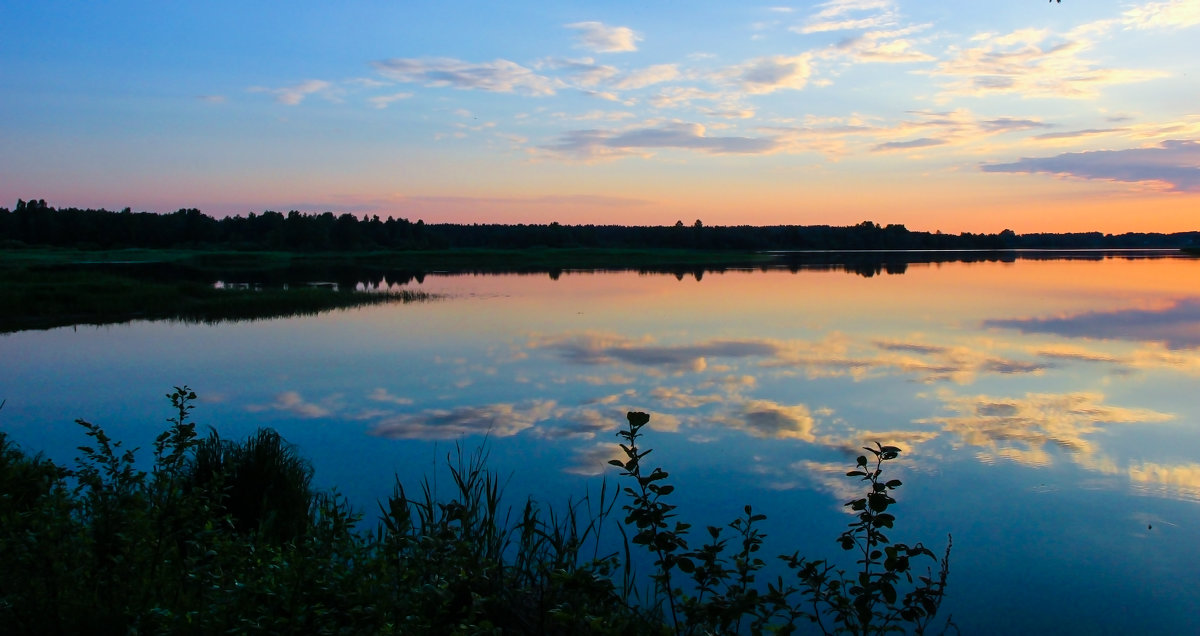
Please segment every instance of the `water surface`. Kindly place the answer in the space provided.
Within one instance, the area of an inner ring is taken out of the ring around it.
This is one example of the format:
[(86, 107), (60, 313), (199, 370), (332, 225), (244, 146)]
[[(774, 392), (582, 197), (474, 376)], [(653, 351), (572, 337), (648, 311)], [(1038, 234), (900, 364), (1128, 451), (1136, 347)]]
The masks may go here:
[(849, 520), (840, 504), (855, 494), (855, 483), (844, 476), (861, 445), (874, 441), (901, 446), (896, 540), (925, 542), (939, 552), (949, 532), (954, 536), (949, 596), (943, 609), (965, 633), (1195, 631), (1200, 579), (1200, 399), (1200, 259), (1175, 256), (1062, 254), (972, 262), (921, 258), (845, 267), (803, 263), (781, 269), (665, 274), (566, 272), (518, 275), (429, 275), (403, 281), (402, 288), (444, 295), (436, 302), (376, 306), (292, 319), (201, 326), (158, 322), (16, 333), (0, 337), (0, 426), (24, 446), (69, 464), (84, 437), (73, 421), (79, 416), (101, 424), (115, 437), (146, 448), (171, 414), (163, 394), (186, 382), (202, 397), (194, 419), (232, 439), (261, 426), (273, 426), (314, 460), (320, 485), (336, 486), (369, 513), (397, 478), (413, 485), (459, 443), (471, 449), (487, 440), (491, 466), (511, 477), (507, 491), (515, 505), (527, 494), (554, 505), (614, 478), (615, 432), (629, 409), (650, 412), (651, 463), (670, 470), (682, 516), (699, 527), (728, 523), (747, 502), (769, 515), (767, 554), (799, 551), (813, 557), (842, 557), (834, 540)]

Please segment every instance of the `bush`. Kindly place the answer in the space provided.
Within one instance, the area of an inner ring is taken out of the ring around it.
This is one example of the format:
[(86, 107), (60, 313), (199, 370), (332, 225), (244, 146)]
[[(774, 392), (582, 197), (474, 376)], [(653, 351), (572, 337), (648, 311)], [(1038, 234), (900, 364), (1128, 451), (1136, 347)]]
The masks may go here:
[[(486, 468), (486, 452), (456, 450), (445, 462), (455, 487), (449, 499), (437, 499), (427, 479), (413, 498), (398, 481), (373, 530), (358, 529), (363, 517), (339, 494), (312, 491), (313, 467), (274, 431), (263, 429), (241, 442), (197, 437), (189, 415), (196, 395), (184, 386), (167, 395), (176, 413), (156, 442), (150, 472), (137, 470), (134, 450), (125, 451), (98, 426), (78, 419), (90, 440), (71, 470), (23, 452), (0, 432), (0, 620), (9, 634), (131, 633), (462, 634), (612, 634), (788, 633), (811, 623), (825, 633), (867, 634), (904, 629), (923, 633), (944, 597), (949, 549), (941, 560), (921, 545), (891, 544), (882, 531), (893, 525), (891, 492), (901, 484), (881, 479), (882, 468), (900, 449), (876, 445), (849, 474), (866, 482), (867, 496), (847, 503), (858, 516), (838, 541), (860, 555), (854, 575), (795, 554), (780, 557), (795, 577), (757, 588), (764, 537), (756, 527), (765, 517), (746, 506), (744, 516), (727, 525), (733, 536), (712, 525), (701, 548), (689, 548), (689, 524), (676, 521), (665, 470), (642, 467), (647, 451), (637, 445), (650, 416), (631, 412), (622, 437), (625, 526), (609, 522), (621, 494), (602, 487), (556, 511), (528, 499), (517, 513), (502, 505), (501, 478)], [(630, 550), (640, 545), (655, 556), (651, 595), (639, 596)], [(915, 561), (930, 558), (939, 570), (913, 580)], [(617, 546), (602, 537), (610, 524), (621, 534)]]

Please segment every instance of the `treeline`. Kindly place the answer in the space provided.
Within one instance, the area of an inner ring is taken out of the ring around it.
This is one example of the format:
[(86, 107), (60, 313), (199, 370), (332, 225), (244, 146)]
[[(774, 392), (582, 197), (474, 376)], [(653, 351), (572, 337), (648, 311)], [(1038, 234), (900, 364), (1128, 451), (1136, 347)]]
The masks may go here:
[(400, 218), (358, 217), (351, 214), (308, 214), (293, 210), (286, 214), (270, 211), (217, 219), (191, 207), (168, 214), (97, 209), (55, 208), (42, 200), (18, 201), (15, 209), (0, 208), (0, 243), (105, 249), (120, 248), (197, 248), (216, 247), (255, 250), (321, 251), (330, 250), (414, 250), (467, 248), (522, 249), (539, 247), (584, 248), (674, 248), (716, 250), (895, 250), (1146, 248), (1178, 248), (1200, 245), (1200, 232), (1103, 234), (1099, 232), (1017, 234), (1008, 229), (997, 234), (949, 234), (912, 231), (897, 223), (884, 226), (868, 221), (853, 225), (704, 226), (699, 219), (690, 225), (654, 226), (531, 224), (432, 224)]

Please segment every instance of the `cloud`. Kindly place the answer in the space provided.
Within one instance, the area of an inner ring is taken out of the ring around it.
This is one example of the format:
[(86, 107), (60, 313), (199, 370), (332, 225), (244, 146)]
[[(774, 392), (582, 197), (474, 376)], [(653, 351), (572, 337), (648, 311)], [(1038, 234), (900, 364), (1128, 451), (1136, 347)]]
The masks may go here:
[(668, 408), (697, 408), (704, 405), (724, 402), (725, 398), (720, 395), (699, 395), (675, 388), (657, 387), (650, 391), (650, 397), (654, 399), (656, 403)]
[(894, 1), (890, 0), (830, 0), (820, 5), (820, 10), (811, 16), (805, 24), (791, 30), (803, 34), (808, 34), (833, 31), (878, 28), (894, 23), (895, 19)]
[(658, 64), (631, 72), (622, 77), (614, 83), (614, 87), (621, 90), (638, 89), (648, 86), (673, 80), (679, 77), (680, 73), (677, 64)]
[(414, 401), (409, 398), (393, 395), (385, 389), (380, 387), (373, 390), (368, 396), (368, 400), (400, 405), (411, 405)]
[(613, 443), (599, 444), (576, 451), (572, 459), (572, 463), (562, 470), (567, 473), (586, 476), (596, 476), (619, 470), (607, 463), (611, 460), (627, 460), (626, 456), (619, 446)]
[(410, 98), (413, 96), (413, 93), (405, 92), (401, 92), (388, 95), (372, 97), (367, 100), (377, 108), (382, 109), (387, 107), (394, 102)]
[(1078, 152), (1042, 158), (1023, 158), (1012, 163), (984, 164), (980, 167), (984, 172), (1045, 173), (1087, 179), (1122, 182), (1159, 184), (1170, 190), (1182, 192), (1200, 192), (1200, 142), (1191, 140), (1167, 140), (1156, 147)]
[(912, 140), (881, 143), (875, 146), (872, 150), (878, 152), (897, 150), (905, 150), (937, 146), (947, 144), (948, 140), (931, 138), (926, 137)]
[(462, 89), (471, 89), (503, 93), (518, 93), (536, 96), (554, 95), (560, 84), (514, 62), (502, 59), (481, 63), (473, 63), (450, 58), (395, 58), (373, 62), (373, 66), (381, 74), (395, 81), (417, 83), (435, 87), (447, 86)]
[(801, 89), (805, 87), (812, 73), (810, 53), (794, 56), (769, 56), (752, 59), (741, 64), (718, 71), (714, 76), (717, 80), (732, 84), (742, 91), (752, 94), (767, 94), (782, 89)]
[(1056, 394), (1042, 394), (1030, 393), (1018, 398), (979, 395), (967, 396), (941, 391), (938, 396), (953, 415), (917, 420), (918, 423), (940, 424), (947, 433), (956, 434), (965, 444), (983, 449), (980, 459), (991, 460), (999, 458), (1044, 466), (1052, 461), (1046, 447), (1057, 447), (1078, 456), (1075, 460), (1088, 466), (1104, 462), (1088, 436), (1098, 432), (1107, 424), (1136, 424), (1162, 422), (1172, 419), (1173, 415), (1148, 409), (1124, 408), (1104, 404), (1104, 394), (1087, 392)]
[(609, 65), (597, 64), (593, 58), (571, 59), (563, 59), (556, 58), (545, 61), (546, 65), (557, 70), (563, 70), (577, 84), (581, 86), (596, 86), (614, 77), (619, 74), (619, 70), (615, 67)]
[(1041, 141), (1049, 140), (1068, 139), (1074, 139), (1084, 137), (1106, 134), (1122, 131), (1126, 129), (1113, 129), (1089, 129), (1040, 134), (1033, 137), (1033, 139)]
[(382, 418), (372, 427), (371, 434), (392, 439), (450, 439), (471, 435), (490, 435), (498, 437), (507, 437), (515, 435), (550, 417), (556, 402), (547, 400), (533, 400), (518, 405), (503, 403), (480, 406), (462, 406), (451, 409), (432, 409), (417, 413), (395, 415)]
[(268, 405), (252, 405), (246, 408), (252, 412), (260, 412), (268, 410), (272, 410), (284, 412), (304, 418), (319, 418), (331, 416), (334, 412), (334, 407), (341, 396), (335, 395), (326, 399), (323, 405), (306, 401), (298, 391), (286, 391), (277, 395), (275, 401)]
[(277, 102), (289, 105), (299, 105), (308, 95), (321, 94), (333, 100), (333, 85), (329, 82), (321, 80), (307, 80), (300, 83), (282, 88), (272, 89), (261, 87), (251, 87), (250, 92), (263, 92), (273, 94)]
[(1122, 22), (1127, 28), (1140, 29), (1181, 29), (1200, 25), (1200, 5), (1194, 0), (1171, 0), (1163, 2), (1150, 2), (1140, 6), (1131, 7), (1122, 14)]
[(1050, 127), (1051, 125), (1037, 120), (1025, 119), (1003, 118), (989, 120), (984, 120), (980, 122), (981, 128), (988, 132), (999, 132), (997, 133), (1020, 131), (1033, 129)]
[(902, 29), (890, 30), (870, 31), (855, 37), (844, 39), (836, 45), (835, 50), (840, 54), (848, 57), (853, 61), (861, 63), (906, 63), (935, 61), (935, 57), (921, 51), (915, 47), (922, 42), (911, 40), (908, 36), (928, 28), (928, 25), (917, 25)]
[(1166, 77), (1166, 72), (1143, 69), (1106, 68), (1084, 58), (1082, 54), (1094, 47), (1091, 37), (1101, 27), (1086, 25), (1064, 35), (1058, 35), (1047, 30), (1025, 29), (1002, 35), (983, 33), (972, 38), (974, 45), (966, 48), (951, 47), (945, 59), (927, 74), (945, 78), (941, 97), (962, 96), (980, 97), (995, 94), (1012, 94), (1027, 98), (1059, 98), (1096, 99), (1104, 87)]
[(960, 384), (970, 384), (980, 373), (1013, 374), (1038, 374), (1047, 367), (1044, 363), (1020, 360), (993, 355), (980, 348), (962, 345), (947, 346), (916, 342), (875, 340), (863, 343), (835, 334), (820, 341), (789, 341), (783, 344), (778, 357), (762, 362), (765, 367), (794, 367), (803, 370), (809, 378), (849, 376), (859, 380), (883, 373), (898, 373), (912, 375), (918, 381), (927, 383), (950, 381)]
[(1152, 494), (1180, 497), (1193, 501), (1200, 501), (1200, 464), (1191, 463), (1168, 465), (1148, 462), (1131, 465), (1128, 469), (1128, 475), (1134, 485), (1148, 491)]
[(629, 27), (611, 27), (596, 21), (586, 21), (567, 24), (566, 28), (578, 31), (577, 40), (578, 46), (598, 52), (628, 52), (637, 50), (636, 42), (643, 39)]
[(793, 439), (809, 442), (815, 442), (814, 427), (814, 420), (807, 406), (802, 404), (790, 406), (767, 400), (749, 400), (737, 405), (734, 410), (713, 417), (713, 423), (732, 429), (743, 431), (755, 437), (770, 439)]
[(594, 159), (613, 158), (645, 153), (650, 150), (667, 148), (691, 150), (708, 154), (763, 154), (776, 149), (779, 142), (769, 137), (709, 136), (704, 126), (695, 123), (673, 122), (664, 122), (652, 126), (615, 131), (595, 129), (567, 131), (554, 143), (542, 146), (542, 150), (555, 154), (582, 159)]
[(538, 337), (527, 343), (530, 348), (555, 350), (568, 362), (591, 365), (623, 363), (643, 367), (662, 367), (672, 370), (702, 371), (707, 365), (706, 357), (749, 357), (770, 356), (777, 352), (776, 346), (764, 341), (754, 340), (713, 340), (693, 345), (663, 346), (653, 344), (648, 340), (636, 341), (622, 336), (591, 332), (585, 334)]
[(986, 326), (1018, 329), (1026, 333), (1048, 333), (1070, 337), (1160, 342), (1173, 349), (1200, 349), (1200, 298), (1190, 298), (1177, 301), (1166, 306), (1151, 308), (1134, 308), (1103, 312), (1091, 312), (1055, 317), (1015, 319), (997, 319), (985, 321)]

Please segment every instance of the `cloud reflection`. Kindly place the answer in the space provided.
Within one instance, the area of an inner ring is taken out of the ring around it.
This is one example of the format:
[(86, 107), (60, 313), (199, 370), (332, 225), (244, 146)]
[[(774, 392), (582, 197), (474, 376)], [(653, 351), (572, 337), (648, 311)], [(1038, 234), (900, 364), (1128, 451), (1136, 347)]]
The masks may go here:
[(433, 409), (415, 413), (393, 415), (378, 420), (371, 430), (371, 434), (392, 439), (449, 439), (470, 435), (488, 435), (498, 437), (507, 437), (515, 435), (550, 417), (555, 407), (555, 402), (551, 400), (534, 400), (517, 405), (503, 403), (480, 406), (461, 406), (450, 409)]
[(767, 400), (747, 400), (733, 406), (732, 410), (716, 415), (712, 420), (718, 425), (731, 429), (745, 432), (755, 437), (767, 439), (792, 439), (809, 442), (815, 441), (814, 427), (815, 422), (807, 406), (802, 404), (792, 405), (785, 405)]
[(1098, 448), (1088, 437), (1110, 424), (1137, 424), (1161, 422), (1172, 419), (1173, 415), (1148, 409), (1126, 408), (1104, 404), (1104, 394), (1081, 392), (1058, 394), (1043, 394), (1031, 393), (1019, 398), (994, 397), (985, 395), (958, 395), (948, 391), (941, 391), (937, 394), (944, 407), (955, 415), (917, 420), (917, 422), (941, 425), (944, 431), (956, 435), (962, 443), (982, 449), (977, 456), (984, 461), (1007, 460), (1033, 466), (1047, 466), (1053, 461), (1047, 447), (1058, 447), (1076, 456), (1076, 461), (1082, 463), (1100, 456)]
[(1189, 298), (1158, 307), (1132, 308), (1103, 312), (1086, 312), (1072, 315), (1036, 318), (993, 320), (984, 321), (985, 326), (1017, 329), (1025, 333), (1046, 333), (1077, 338), (1112, 339), (1160, 342), (1172, 349), (1200, 349), (1200, 298)]

